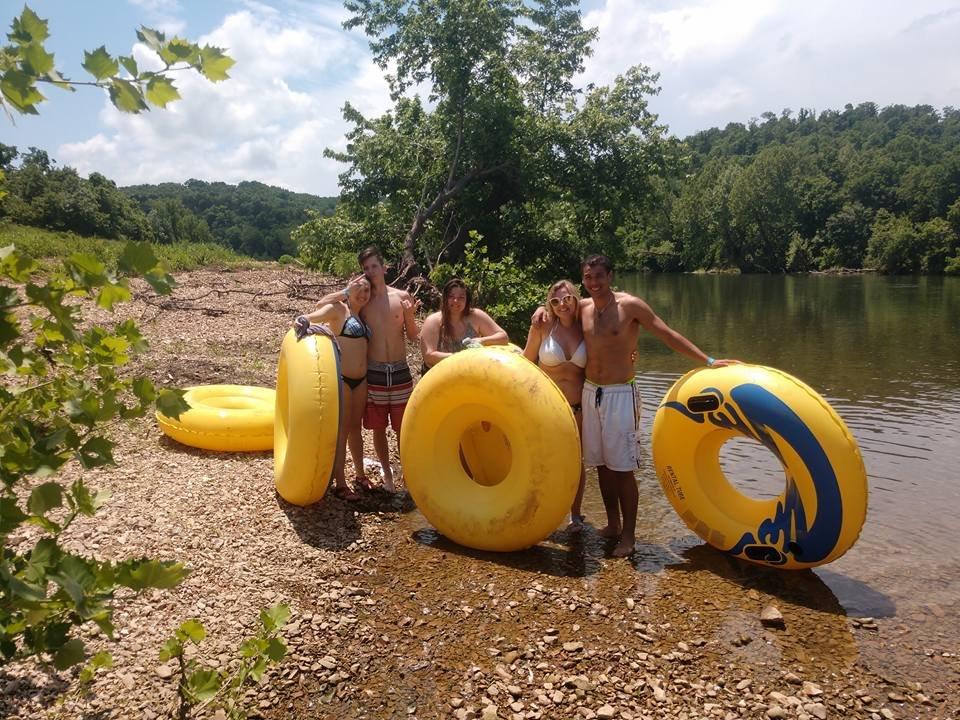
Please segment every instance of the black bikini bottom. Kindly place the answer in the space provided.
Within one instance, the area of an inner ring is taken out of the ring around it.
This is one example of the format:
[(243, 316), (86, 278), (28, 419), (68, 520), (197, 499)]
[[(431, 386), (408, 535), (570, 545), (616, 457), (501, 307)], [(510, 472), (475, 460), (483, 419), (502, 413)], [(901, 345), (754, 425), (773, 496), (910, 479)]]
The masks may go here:
[(352, 378), (342, 375), (341, 376), (344, 383), (353, 390), (354, 390), (367, 380), (366, 376), (359, 378)]

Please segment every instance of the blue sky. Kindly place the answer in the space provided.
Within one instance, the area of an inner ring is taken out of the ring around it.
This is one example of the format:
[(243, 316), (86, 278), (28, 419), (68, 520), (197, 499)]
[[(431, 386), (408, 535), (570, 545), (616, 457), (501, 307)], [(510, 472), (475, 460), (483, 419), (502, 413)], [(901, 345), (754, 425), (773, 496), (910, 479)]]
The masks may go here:
[[(88, 88), (70, 94), (50, 87), (39, 117), (18, 117), (14, 126), (5, 119), (0, 141), (24, 149), (35, 145), (84, 174), (98, 170), (122, 184), (200, 179), (232, 182), (253, 179), (299, 191), (336, 195), (339, 164), (321, 157), (324, 147), (342, 147), (345, 128), (339, 110), (347, 99), (366, 114), (380, 114), (390, 106), (381, 71), (371, 62), (366, 39), (360, 31), (345, 32), (340, 25), (346, 15), (341, 3), (318, 0), (30, 0), (30, 6), (50, 23), (49, 49), (55, 52), (58, 66), (67, 77), (87, 79), (80, 65), (83, 53), (105, 43), (110, 53), (147, 57), (146, 49), (136, 45), (135, 28), (142, 24), (226, 48), (238, 62), (229, 81), (213, 86), (192, 74), (178, 81), (185, 99), (164, 110), (131, 117), (116, 112), (100, 91)], [(661, 94), (650, 105), (679, 137), (730, 122), (746, 122), (764, 112), (807, 107), (818, 111), (866, 101), (960, 107), (960, 0), (805, 0), (588, 0), (582, 3), (585, 23), (600, 30), (582, 82), (604, 84), (633, 64), (643, 63), (660, 73)], [(23, 5), (5, 1), (0, 19), (6, 27)]]

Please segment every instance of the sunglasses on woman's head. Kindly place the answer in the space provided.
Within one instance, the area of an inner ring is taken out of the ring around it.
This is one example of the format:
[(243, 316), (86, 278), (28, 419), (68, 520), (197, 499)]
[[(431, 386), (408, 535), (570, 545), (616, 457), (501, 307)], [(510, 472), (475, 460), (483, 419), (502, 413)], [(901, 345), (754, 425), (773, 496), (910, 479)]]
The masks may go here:
[(551, 298), (550, 301), (551, 306), (558, 307), (561, 303), (566, 304), (570, 304), (574, 299), (572, 295), (568, 295), (561, 298), (555, 297)]

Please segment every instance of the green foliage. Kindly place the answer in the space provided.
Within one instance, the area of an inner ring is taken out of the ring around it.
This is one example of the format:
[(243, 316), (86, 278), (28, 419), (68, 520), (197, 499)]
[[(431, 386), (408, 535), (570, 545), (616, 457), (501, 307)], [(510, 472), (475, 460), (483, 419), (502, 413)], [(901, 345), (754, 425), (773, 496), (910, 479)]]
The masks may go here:
[[(618, 260), (624, 256), (623, 238), (637, 237), (658, 247), (662, 241), (664, 193), (660, 176), (680, 163), (679, 144), (665, 139), (665, 130), (648, 109), (647, 98), (657, 92), (657, 76), (643, 66), (626, 69), (609, 87), (576, 87), (574, 82), (597, 31), (583, 28), (576, 1), (550, 0), (452, 3), (428, 0), (401, 3), (390, 0), (348, 0), (349, 26), (365, 29), (376, 62), (396, 72), (389, 76), (395, 107), (381, 117), (367, 118), (348, 103), (343, 116), (351, 124), (345, 152), (326, 152), (348, 166), (340, 176), (342, 217), (327, 227), (312, 228), (308, 244), (300, 244), (309, 264), (328, 264), (340, 251), (371, 243), (377, 235), (388, 235), (384, 249), (391, 258), (403, 254), (403, 267), (426, 266), (461, 260), (470, 230), (483, 234), (492, 260), (512, 255), (522, 265), (538, 260), (564, 267), (572, 266), (586, 251), (606, 251)], [(427, 103), (405, 92), (417, 86), (427, 87)]]
[(542, 261), (523, 268), (510, 253), (499, 260), (491, 260), (483, 237), (472, 231), (465, 247), (462, 260), (453, 266), (446, 264), (436, 265), (429, 279), (439, 287), (452, 277), (460, 277), (473, 291), (473, 304), (485, 310), (514, 338), (520, 338), (528, 328), (531, 309), (542, 303), (546, 293), (547, 285), (538, 281), (537, 276), (544, 273), (545, 269)]
[(921, 236), (908, 218), (896, 216), (885, 210), (880, 210), (873, 227), (867, 250), (867, 262), (882, 272), (894, 274), (916, 273), (920, 271), (923, 245)]
[(234, 63), (220, 48), (197, 45), (177, 37), (167, 40), (163, 33), (144, 27), (137, 31), (137, 37), (159, 57), (165, 67), (155, 71), (141, 71), (132, 57), (112, 57), (103, 45), (92, 51), (85, 51), (82, 66), (93, 78), (93, 82), (73, 81), (63, 77), (55, 68), (54, 56), (46, 51), (44, 44), (49, 35), (47, 20), (39, 18), (27, 5), (19, 17), (13, 19), (8, 37), (10, 44), (0, 50), (0, 105), (9, 116), (11, 110), (24, 114), (38, 114), (37, 105), (46, 98), (37, 88), (38, 84), (50, 84), (71, 91), (77, 86), (86, 85), (106, 89), (113, 104), (121, 111), (135, 113), (148, 110), (150, 105), (162, 108), (180, 96), (167, 73), (191, 67), (213, 83), (228, 78), (227, 71)]
[(673, 205), (673, 238), (683, 257), (683, 269), (733, 266), (745, 271), (773, 272), (804, 267), (812, 269), (875, 267), (883, 272), (945, 272), (955, 254), (956, 243), (936, 219), (951, 223), (950, 214), (960, 195), (960, 111), (949, 107), (939, 112), (928, 106), (909, 107), (896, 105), (881, 109), (871, 102), (837, 111), (828, 110), (816, 115), (811, 111), (764, 113), (761, 120), (704, 131), (687, 139), (695, 172), (680, 180), (678, 201)]
[[(323, 198), (304, 193), (297, 193), (256, 182), (242, 182), (237, 185), (188, 179), (185, 183), (170, 183), (124, 187), (120, 191), (135, 202), (143, 212), (152, 215), (161, 207), (175, 208), (175, 216), (189, 215), (194, 218), (191, 228), (171, 234), (173, 243), (186, 240), (198, 241), (208, 230), (211, 241), (231, 248), (235, 251), (253, 257), (270, 259), (297, 253), (297, 242), (291, 238), (291, 231), (310, 217), (311, 210), (318, 216), (332, 214), (336, 198)], [(156, 240), (163, 243), (163, 233), (158, 233)]]
[[(68, 232), (58, 232), (0, 222), (0, 246), (14, 244), (21, 255), (38, 260), (56, 260), (63, 259), (76, 252), (98, 258), (107, 265), (115, 266), (121, 256), (126, 243), (97, 237), (87, 237)], [(225, 267), (241, 265), (250, 261), (219, 244), (178, 243), (174, 245), (153, 245), (153, 252), (169, 271), (185, 271), (205, 267)]]
[[(173, 282), (148, 245), (131, 243), (121, 252), (114, 270), (96, 258), (75, 251), (63, 260), (60, 270), (46, 276), (36, 261), (8, 246), (0, 249), (0, 371), (7, 377), (0, 391), (0, 653), (0, 664), (35, 655), (62, 670), (84, 661), (87, 655), (83, 635), (87, 626), (95, 626), (112, 638), (112, 602), (118, 589), (169, 588), (180, 582), (187, 572), (180, 563), (143, 558), (111, 562), (67, 550), (61, 539), (78, 516), (93, 516), (108, 499), (108, 493), (91, 490), (81, 476), (68, 485), (56, 473), (68, 463), (75, 462), (85, 471), (113, 463), (112, 443), (102, 432), (106, 423), (140, 416), (153, 407), (158, 392), (147, 378), (126, 379), (118, 370), (147, 345), (133, 321), (121, 321), (110, 328), (86, 324), (76, 303), (65, 302), (73, 296), (86, 296), (107, 310), (130, 296), (127, 275), (142, 274), (157, 292), (168, 292)], [(94, 658), (85, 672), (91, 674), (108, 660)], [(29, 525), (40, 531), (25, 541), (20, 531)]]
[(221, 708), (228, 718), (247, 718), (242, 698), (248, 682), (258, 683), (268, 667), (281, 661), (287, 653), (287, 647), (280, 633), (290, 614), (289, 606), (281, 604), (260, 611), (260, 626), (256, 635), (242, 641), (237, 652), (237, 656), (229, 669), (206, 666), (196, 659), (187, 657), (186, 650), (190, 644), (197, 646), (206, 638), (206, 630), (198, 620), (189, 620), (180, 625), (164, 643), (159, 654), (161, 663), (176, 659), (179, 669), (178, 693), (180, 705), (178, 717), (185, 718), (208, 707)]

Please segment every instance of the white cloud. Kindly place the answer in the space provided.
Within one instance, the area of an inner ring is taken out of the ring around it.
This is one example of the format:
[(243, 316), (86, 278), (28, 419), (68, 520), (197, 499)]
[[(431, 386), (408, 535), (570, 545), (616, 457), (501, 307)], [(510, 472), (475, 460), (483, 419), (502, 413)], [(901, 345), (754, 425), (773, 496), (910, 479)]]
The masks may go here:
[[(960, 105), (960, 11), (955, 0), (915, 0), (911, 3), (812, 0), (586, 0), (585, 25), (599, 27), (599, 38), (582, 80), (605, 85), (633, 64), (645, 64), (660, 75), (661, 94), (650, 105), (678, 136), (759, 116), (766, 111), (840, 108), (847, 103)], [(102, 129), (91, 137), (62, 145), (53, 155), (82, 172), (100, 171), (121, 183), (183, 181), (191, 177), (232, 182), (251, 179), (318, 194), (336, 194), (340, 165), (321, 156), (325, 147), (344, 149), (346, 126), (339, 112), (347, 99), (365, 115), (379, 115), (391, 106), (383, 72), (371, 62), (366, 38), (358, 31), (348, 33), (340, 27), (347, 14), (341, 3), (306, 0), (240, 0), (241, 10), (228, 16), (199, 42), (223, 46), (237, 61), (229, 81), (213, 85), (192, 72), (176, 76), (184, 99), (164, 110), (128, 117), (106, 102), (100, 116)], [(175, 0), (130, 0), (154, 16), (180, 22), (192, 6)], [(133, 50), (141, 65), (150, 61), (147, 49), (139, 45)]]
[(661, 93), (650, 105), (679, 136), (730, 122), (744, 122), (766, 111), (805, 107), (819, 110), (871, 100), (881, 105), (929, 103), (938, 108), (956, 103), (960, 86), (960, 46), (956, 42), (960, 19), (956, 0), (916, 0), (910, 4), (865, 0), (789, 2), (785, 0), (688, 0), (681, 4), (659, 0), (599, 0), (584, 21), (600, 30), (595, 56), (588, 61), (584, 80), (604, 84), (631, 65), (644, 64), (660, 74)]
[(180, 17), (182, 10), (179, 0), (127, 0), (132, 5), (139, 8), (145, 12), (148, 25), (169, 35), (174, 36), (179, 35), (186, 25)]
[[(336, 175), (343, 167), (323, 157), (323, 148), (340, 146), (347, 127), (339, 112), (346, 98), (367, 114), (379, 114), (391, 105), (382, 72), (371, 63), (364, 38), (324, 23), (307, 21), (248, 3), (248, 9), (227, 16), (215, 30), (197, 41), (223, 47), (236, 61), (228, 81), (212, 84), (193, 72), (175, 75), (183, 99), (163, 109), (137, 115), (122, 114), (106, 102), (100, 116), (106, 130), (87, 140), (61, 145), (56, 156), (83, 173), (99, 171), (121, 184), (174, 181), (181, 182), (190, 178), (227, 181), (256, 180), (300, 191), (326, 195), (338, 194)], [(142, 67), (156, 59), (140, 44), (133, 51)]]

